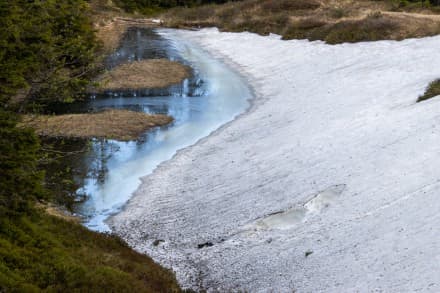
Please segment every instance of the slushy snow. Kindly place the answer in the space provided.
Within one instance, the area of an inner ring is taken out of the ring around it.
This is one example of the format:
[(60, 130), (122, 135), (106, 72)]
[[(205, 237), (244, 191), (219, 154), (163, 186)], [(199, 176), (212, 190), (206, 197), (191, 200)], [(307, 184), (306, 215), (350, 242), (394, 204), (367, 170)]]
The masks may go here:
[(440, 97), (420, 103), (415, 102), (430, 81), (440, 77), (440, 37), (394, 41), (371, 42), (330, 46), (321, 42), (283, 41), (275, 36), (264, 37), (249, 33), (221, 33), (213, 28), (199, 31), (173, 31), (174, 36), (193, 42), (238, 70), (247, 79), (255, 94), (252, 107), (247, 112), (196, 144), (179, 152), (175, 157), (159, 166), (152, 175), (143, 178), (143, 182), (123, 211), (109, 221), (113, 229), (139, 251), (147, 253), (160, 263), (173, 269), (183, 287), (213, 291), (286, 292), (366, 292), (376, 291), (397, 292), (422, 291), (440, 292)]

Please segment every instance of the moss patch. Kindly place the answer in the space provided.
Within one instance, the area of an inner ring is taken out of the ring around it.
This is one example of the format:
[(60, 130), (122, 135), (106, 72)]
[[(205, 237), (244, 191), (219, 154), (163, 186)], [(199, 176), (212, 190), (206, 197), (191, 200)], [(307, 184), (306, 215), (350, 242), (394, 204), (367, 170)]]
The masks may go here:
[(0, 290), (7, 292), (39, 292), (43, 290), (53, 292), (176, 292), (180, 290), (173, 274), (155, 263), (148, 257), (133, 251), (123, 242), (119, 238), (109, 235), (92, 232), (77, 224), (40, 213), (30, 216), (24, 216), (18, 219), (1, 218), (0, 223)]

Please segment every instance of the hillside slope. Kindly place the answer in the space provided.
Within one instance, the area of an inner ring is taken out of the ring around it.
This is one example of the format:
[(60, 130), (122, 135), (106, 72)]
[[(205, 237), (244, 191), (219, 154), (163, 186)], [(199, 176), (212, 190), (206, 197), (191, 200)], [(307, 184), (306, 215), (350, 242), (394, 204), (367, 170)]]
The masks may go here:
[[(198, 42), (210, 52), (232, 64), (245, 75), (255, 90), (254, 104), (248, 113), (162, 165), (154, 174), (143, 179), (143, 183), (124, 210), (113, 219), (114, 229), (131, 245), (176, 270), (178, 279), (184, 286), (225, 291), (327, 292), (366, 291), (405, 292), (417, 291), (438, 292), (440, 288), (439, 246), (440, 202), (438, 198), (440, 177), (437, 168), (439, 162), (440, 116), (438, 99), (415, 103), (427, 84), (438, 76), (440, 37), (406, 40), (401, 42), (385, 41), (330, 46), (321, 42), (283, 41), (274, 36), (264, 37), (248, 33), (220, 33), (213, 29), (197, 31), (175, 32), (182, 38)], [(155, 246), (143, 240), (146, 233), (150, 239), (164, 239), (163, 245)]]
[(254, 32), (264, 35), (271, 33), (282, 35), (284, 39), (298, 39), (323, 40), (331, 44), (346, 42), (371, 41), (387, 39), (400, 40), (405, 38), (431, 36), (440, 33), (440, 18), (434, 13), (439, 13), (440, 9), (429, 5), (425, 2), (421, 1), (412, 4), (408, 2), (385, 0), (380, 1), (366, 0), (355, 1), (345, 0), (249, 0), (238, 2), (232, 2), (222, 5), (209, 5), (196, 8), (178, 8), (170, 10), (162, 15), (165, 25), (173, 27), (206, 27), (215, 26), (224, 31), (231, 31), (235, 32), (246, 31)]

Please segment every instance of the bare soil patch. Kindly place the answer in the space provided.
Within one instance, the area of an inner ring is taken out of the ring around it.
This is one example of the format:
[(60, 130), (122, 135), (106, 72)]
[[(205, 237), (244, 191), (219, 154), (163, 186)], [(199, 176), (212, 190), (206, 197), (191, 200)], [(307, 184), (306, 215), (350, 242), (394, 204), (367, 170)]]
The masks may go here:
[(143, 113), (126, 110), (107, 110), (97, 113), (57, 115), (59, 116), (41, 115), (37, 116), (31, 115), (27, 115), (23, 116), (21, 126), (34, 128), (37, 133), (42, 136), (53, 137), (84, 138), (91, 138), (95, 137), (121, 140), (125, 141), (130, 140), (134, 140), (147, 130), (157, 126), (162, 126), (172, 122), (173, 118), (166, 115), (151, 115)]

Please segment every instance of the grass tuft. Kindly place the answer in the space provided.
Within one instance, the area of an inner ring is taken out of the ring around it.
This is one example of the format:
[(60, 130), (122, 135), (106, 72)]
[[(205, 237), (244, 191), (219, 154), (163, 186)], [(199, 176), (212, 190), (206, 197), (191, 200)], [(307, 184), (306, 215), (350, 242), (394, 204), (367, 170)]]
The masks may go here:
[(424, 94), (418, 98), (417, 102), (419, 102), (427, 100), (440, 95), (440, 79), (438, 79), (430, 83), (426, 90)]

